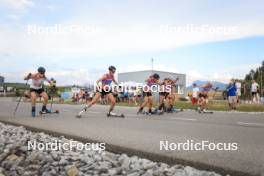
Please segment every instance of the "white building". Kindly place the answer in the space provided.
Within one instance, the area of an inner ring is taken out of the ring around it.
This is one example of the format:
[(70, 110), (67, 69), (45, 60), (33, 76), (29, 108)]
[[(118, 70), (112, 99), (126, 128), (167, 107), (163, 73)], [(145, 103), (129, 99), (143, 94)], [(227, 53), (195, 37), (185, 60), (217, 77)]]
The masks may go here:
[(144, 83), (147, 78), (152, 74), (156, 73), (160, 75), (160, 80), (162, 80), (167, 77), (178, 78), (180, 78), (179, 79), (176, 84), (176, 93), (180, 95), (184, 96), (186, 92), (186, 75), (177, 73), (168, 72), (153, 70), (147, 70), (143, 71), (138, 71), (132, 72), (118, 73), (118, 82), (121, 83), (133, 82), (136, 83)]
[(2, 76), (0, 76), (0, 84), (3, 84), (4, 82), (4, 77)]

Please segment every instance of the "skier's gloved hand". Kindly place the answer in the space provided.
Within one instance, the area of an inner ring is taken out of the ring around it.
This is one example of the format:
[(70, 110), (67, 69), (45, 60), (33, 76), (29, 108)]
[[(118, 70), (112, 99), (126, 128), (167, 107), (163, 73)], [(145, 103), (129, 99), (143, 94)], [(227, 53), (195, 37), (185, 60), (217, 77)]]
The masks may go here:
[(30, 79), (30, 78), (32, 75), (32, 73), (30, 73), (23, 79), (26, 80)]

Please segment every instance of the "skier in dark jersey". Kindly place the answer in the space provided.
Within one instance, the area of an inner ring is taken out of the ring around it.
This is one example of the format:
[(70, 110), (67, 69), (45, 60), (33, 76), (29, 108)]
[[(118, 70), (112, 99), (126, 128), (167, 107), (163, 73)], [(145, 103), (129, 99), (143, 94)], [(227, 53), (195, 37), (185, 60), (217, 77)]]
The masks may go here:
[[(115, 80), (114, 76), (116, 69), (114, 66), (110, 66), (108, 70), (109, 70), (109, 73), (105, 74), (96, 82), (97, 86), (99, 89), (96, 90), (96, 93), (91, 102), (88, 103), (85, 107), (77, 116), (79, 118), (81, 118), (81, 116), (85, 111), (86, 113), (87, 109), (94, 105), (98, 101), (100, 97), (105, 96), (109, 99), (111, 103), (110, 108), (108, 114), (113, 116), (116, 115), (116, 114), (112, 112), (115, 106), (116, 102), (116, 101), (113, 95), (111, 87), (112, 82), (114, 82), (117, 86), (118, 84), (116, 80)], [(98, 84), (101, 83), (101, 86)]]
[(159, 93), (159, 104), (158, 109), (155, 110), (160, 113), (161, 113), (165, 111), (165, 101), (167, 98), (167, 97), (170, 93), (170, 91), (166, 90), (166, 86), (169, 85), (169, 79), (167, 78), (165, 78), (163, 82), (160, 84), (163, 86), (163, 90), (160, 92)]
[(208, 101), (209, 96), (208, 95), (210, 90), (213, 89), (213, 84), (209, 82), (206, 84), (198, 87), (201, 89), (201, 90), (199, 94), (198, 105), (199, 105), (198, 110), (199, 111), (206, 112), (208, 107), (208, 105), (209, 99)]
[(168, 78), (169, 82), (170, 87), (171, 85), (171, 90), (169, 94), (166, 98), (166, 100), (168, 103), (167, 113), (168, 112), (173, 112), (177, 110), (174, 107), (174, 103), (176, 98), (174, 93), (176, 92), (176, 84), (179, 80), (179, 78), (176, 78), (175, 80), (172, 78)]
[(169, 77), (167, 79), (166, 77), (161, 85), (163, 86), (163, 91), (159, 92), (160, 99), (158, 109), (156, 109), (156, 112), (160, 113), (167, 112), (172, 112), (173, 110), (173, 105), (175, 100), (175, 96), (174, 94), (175, 90), (175, 85), (179, 78), (175, 79), (177, 80), (172, 80), (174, 79)]
[(153, 85), (158, 85), (160, 84), (159, 81), (160, 76), (159, 75), (155, 73), (156, 74), (151, 75), (146, 81), (148, 90), (144, 90), (143, 88), (143, 94), (144, 100), (142, 104), (141, 104), (137, 113), (138, 113), (138, 114), (143, 112), (144, 106), (145, 108), (148, 104), (148, 113), (152, 114), (153, 113), (152, 111), (153, 99), (152, 95), (152, 91), (150, 90)]

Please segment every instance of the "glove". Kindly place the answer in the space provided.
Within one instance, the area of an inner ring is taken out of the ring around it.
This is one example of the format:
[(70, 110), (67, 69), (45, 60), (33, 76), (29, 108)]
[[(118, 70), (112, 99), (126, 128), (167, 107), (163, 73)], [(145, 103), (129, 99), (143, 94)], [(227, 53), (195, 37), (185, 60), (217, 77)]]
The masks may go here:
[(31, 77), (32, 73), (29, 73), (25, 78), (25, 80), (27, 80)]

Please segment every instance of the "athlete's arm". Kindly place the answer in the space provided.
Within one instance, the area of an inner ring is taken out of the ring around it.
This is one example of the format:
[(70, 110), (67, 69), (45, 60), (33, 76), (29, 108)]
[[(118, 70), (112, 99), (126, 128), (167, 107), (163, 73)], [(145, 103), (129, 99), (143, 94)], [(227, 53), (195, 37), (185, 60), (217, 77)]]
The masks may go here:
[(105, 75), (104, 74), (101, 78), (96, 81), (97, 86), (99, 86), (99, 83), (103, 81), (102, 80), (106, 79), (108, 77)]
[(151, 79), (149, 78), (145, 80), (146, 83)]
[(162, 85), (162, 81), (161, 83), (158, 79), (156, 82), (157, 83), (155, 84)]
[(38, 73), (34, 74), (32, 74), (30, 73), (26, 78), (25, 80), (33, 79), (37, 80), (35, 79), (39, 79), (37, 76)]
[(114, 79), (116, 78), (113, 78), (113, 82), (117, 85), (118, 85), (118, 82)]
[(174, 80), (172, 80), (172, 84), (177, 84), (175, 83), (179, 81), (179, 77), (178, 77)]
[(30, 72), (28, 75), (24, 77), (24, 80), (28, 80), (31, 79), (32, 74)]

